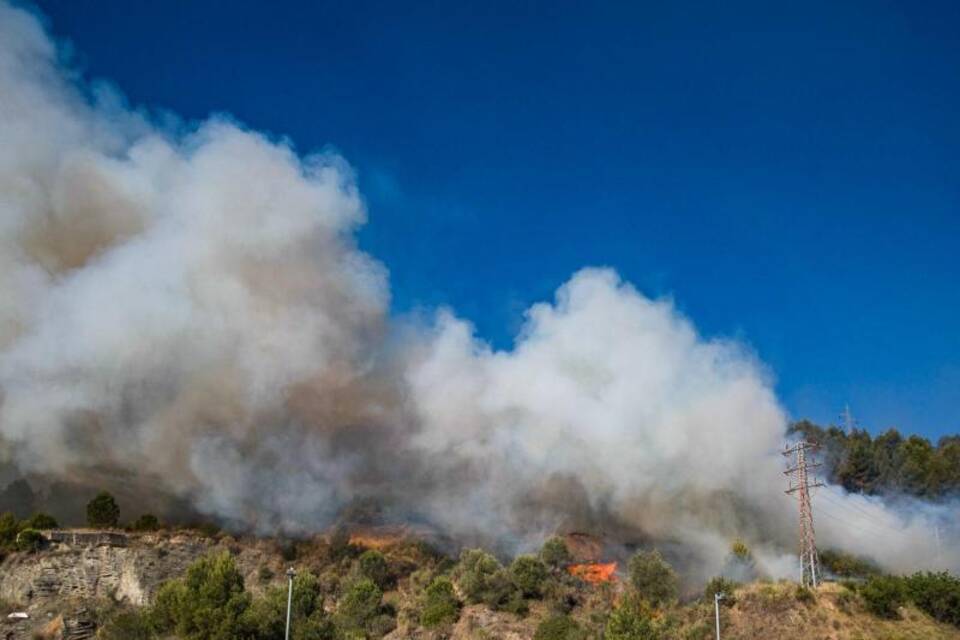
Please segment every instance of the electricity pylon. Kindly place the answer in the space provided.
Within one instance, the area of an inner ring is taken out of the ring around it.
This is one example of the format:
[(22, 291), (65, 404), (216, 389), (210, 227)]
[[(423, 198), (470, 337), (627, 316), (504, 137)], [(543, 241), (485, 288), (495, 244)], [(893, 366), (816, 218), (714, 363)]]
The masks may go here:
[(846, 434), (850, 434), (860, 425), (853, 415), (848, 403), (844, 408), (844, 410), (839, 416), (842, 421), (843, 428)]
[(801, 574), (800, 581), (803, 586), (816, 588), (820, 580), (819, 558), (816, 547), (810, 490), (812, 488), (824, 486), (822, 482), (810, 478), (810, 470), (820, 466), (820, 464), (812, 460), (816, 445), (802, 440), (784, 449), (783, 455), (787, 457), (794, 456), (793, 465), (784, 472), (789, 478), (789, 488), (784, 492), (790, 495), (796, 493), (799, 499), (800, 521), (800, 566)]

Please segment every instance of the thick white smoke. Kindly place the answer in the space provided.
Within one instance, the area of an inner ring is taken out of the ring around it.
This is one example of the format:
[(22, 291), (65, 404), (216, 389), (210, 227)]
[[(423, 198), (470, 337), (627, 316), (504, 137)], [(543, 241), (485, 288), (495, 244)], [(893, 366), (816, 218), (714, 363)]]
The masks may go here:
[[(18, 473), (77, 479), (107, 471), (151, 478), (163, 490), (235, 525), (261, 529), (315, 530), (330, 524), (345, 505), (369, 498), (400, 518), (421, 518), (464, 540), (475, 536), (519, 548), (558, 528), (582, 528), (641, 543), (653, 541), (690, 551), (701, 575), (718, 571), (731, 538), (746, 537), (772, 574), (794, 570), (787, 559), (794, 535), (794, 506), (784, 495), (780, 455), (786, 421), (762, 365), (737, 342), (703, 339), (667, 300), (650, 300), (606, 269), (582, 269), (558, 290), (554, 303), (534, 305), (512, 351), (493, 351), (449, 310), (409, 331), (391, 326), (386, 269), (356, 247), (352, 234), (366, 215), (347, 163), (331, 153), (300, 158), (286, 142), (271, 140), (219, 117), (195, 126), (158, 127), (106, 91), (90, 92), (59, 62), (57, 49), (33, 17), (0, 1), (0, 459)], [(820, 530), (830, 545), (897, 558), (895, 569), (924, 565), (960, 566), (957, 556), (932, 556), (930, 509), (914, 504), (910, 513), (833, 492), (849, 525), (873, 518), (899, 530), (902, 542), (886, 544), (825, 521)]]

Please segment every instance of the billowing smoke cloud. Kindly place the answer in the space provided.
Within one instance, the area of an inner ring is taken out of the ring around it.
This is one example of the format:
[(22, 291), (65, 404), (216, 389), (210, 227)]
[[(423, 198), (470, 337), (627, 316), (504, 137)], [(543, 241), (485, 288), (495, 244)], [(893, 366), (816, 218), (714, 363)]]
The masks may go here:
[[(668, 300), (650, 300), (607, 269), (584, 269), (558, 289), (554, 302), (534, 305), (512, 351), (495, 351), (476, 337), (468, 323), (443, 309), (429, 322), (391, 322), (386, 268), (356, 247), (353, 234), (366, 215), (347, 163), (332, 153), (299, 157), (287, 142), (269, 139), (219, 117), (197, 125), (156, 125), (151, 118), (125, 108), (114, 92), (79, 85), (34, 17), (0, 3), (0, 452), (6, 481), (19, 475), (90, 483), (112, 478), (176, 497), (234, 526), (261, 530), (313, 531), (330, 525), (347, 506), (370, 500), (389, 518), (426, 522), (461, 541), (480, 539), (516, 550), (557, 529), (584, 529), (624, 542), (660, 544), (688, 555), (697, 576), (718, 571), (732, 537), (750, 540), (764, 568), (775, 575), (793, 571), (794, 506), (784, 495), (780, 455), (786, 421), (765, 371), (749, 351), (733, 341), (703, 339)], [(934, 508), (914, 503), (898, 509), (830, 490), (846, 523), (818, 522), (827, 544), (895, 558), (895, 569), (926, 565), (960, 566), (945, 541), (938, 558), (930, 541)], [(889, 543), (851, 531), (850, 526), (896, 530)]]

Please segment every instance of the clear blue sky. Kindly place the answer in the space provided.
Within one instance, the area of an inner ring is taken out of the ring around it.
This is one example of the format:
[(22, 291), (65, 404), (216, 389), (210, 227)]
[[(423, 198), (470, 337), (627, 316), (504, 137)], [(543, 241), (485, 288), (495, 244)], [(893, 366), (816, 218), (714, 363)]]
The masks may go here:
[(960, 427), (960, 2), (801, 2), (435, 3), (65, 0), (38, 2), (56, 36), (71, 41), (86, 76), (115, 82), (135, 105), (166, 108), (193, 119), (224, 110), (254, 128), (290, 137), (301, 152), (333, 145), (356, 167), (372, 216), (359, 241), (391, 270), (396, 312), (445, 303), (475, 322), (482, 337), (508, 347), (528, 303), (545, 298), (574, 271), (584, 265), (610, 265), (650, 295), (670, 294), (706, 335), (738, 336), (751, 344), (777, 376), (777, 391), (792, 415), (830, 422), (848, 401), (864, 425), (874, 430), (893, 425), (933, 437)]

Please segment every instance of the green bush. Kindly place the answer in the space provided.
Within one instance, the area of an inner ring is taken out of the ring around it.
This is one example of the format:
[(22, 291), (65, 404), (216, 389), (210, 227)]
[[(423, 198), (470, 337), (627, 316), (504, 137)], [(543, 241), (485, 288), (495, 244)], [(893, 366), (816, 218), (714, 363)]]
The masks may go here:
[(551, 569), (557, 570), (561, 569), (566, 565), (571, 562), (572, 557), (564, 539), (558, 536), (553, 536), (546, 541), (542, 547), (539, 554), (541, 560)]
[(16, 540), (16, 547), (18, 551), (34, 552), (40, 549), (46, 541), (46, 540), (40, 532), (34, 529), (24, 529), (18, 533)]
[(427, 628), (434, 628), (456, 622), (459, 617), (459, 602), (456, 597), (452, 582), (448, 578), (440, 576), (434, 579), (425, 590), (422, 609), (420, 615), (420, 623)]
[(642, 604), (636, 600), (628, 598), (616, 609), (612, 612), (607, 622), (604, 634), (604, 640), (658, 640), (663, 636), (653, 622), (649, 613)]
[(7, 512), (0, 515), (0, 548), (11, 550), (15, 548), (16, 539), (20, 529), (20, 524), (14, 514)]
[(41, 530), (59, 529), (59, 524), (55, 518), (45, 513), (36, 513), (21, 524), (25, 528)]
[(113, 496), (106, 491), (102, 491), (86, 505), (87, 524), (91, 527), (96, 528), (112, 528), (117, 527), (119, 520), (120, 510)]
[(859, 592), (868, 610), (875, 615), (882, 618), (893, 619), (899, 618), (898, 610), (904, 603), (906, 599), (906, 592), (902, 579), (892, 576), (873, 576), (859, 588)]
[(534, 635), (534, 640), (580, 640), (584, 638), (585, 634), (578, 624), (570, 616), (559, 614), (550, 617), (542, 621), (538, 626)]
[[(324, 610), (320, 583), (317, 577), (309, 572), (301, 572), (294, 577), (291, 604), (291, 635), (294, 640), (333, 640), (336, 636), (334, 625)], [(284, 640), (288, 586), (284, 584), (270, 589), (245, 612), (243, 627), (249, 629), (255, 640)]]
[(910, 599), (922, 610), (938, 621), (947, 623), (960, 627), (960, 579), (945, 572), (939, 573), (927, 573), (915, 573), (905, 580), (907, 593)]
[(479, 549), (463, 550), (453, 573), (454, 580), (468, 602), (485, 604), (496, 610), (505, 610), (517, 613), (525, 613), (525, 605), (522, 601), (522, 595), (514, 584), (511, 576), (491, 554)]
[(360, 575), (371, 580), (382, 590), (388, 585), (390, 576), (387, 562), (384, 556), (380, 551), (374, 550), (367, 550), (362, 553), (357, 560), (357, 565)]
[(712, 603), (716, 594), (720, 593), (724, 595), (723, 599), (719, 602), (725, 606), (730, 607), (736, 603), (735, 591), (740, 587), (738, 582), (719, 576), (711, 579), (706, 585), (704, 591), (704, 596), (706, 600)]
[(673, 569), (663, 558), (657, 550), (639, 552), (630, 559), (628, 566), (630, 582), (639, 595), (653, 606), (659, 606), (666, 605), (677, 597), (679, 585), (677, 576)]
[(183, 578), (167, 582), (159, 589), (151, 617), (154, 625), (159, 631), (174, 632), (184, 640), (228, 640), (244, 637), (248, 631), (243, 617), (250, 605), (250, 596), (244, 591), (244, 581), (228, 551), (224, 552), (202, 558), (189, 567)]
[(144, 532), (155, 531), (160, 528), (160, 521), (154, 514), (143, 514), (132, 523), (129, 528), (133, 531)]
[(96, 637), (100, 640), (150, 640), (156, 637), (148, 613), (144, 610), (127, 610), (113, 616), (101, 627)]
[(581, 593), (577, 586), (576, 579), (565, 573), (558, 573), (546, 580), (543, 586), (543, 597), (553, 611), (561, 613), (570, 613), (580, 602)]
[(462, 552), (458, 563), (453, 572), (454, 579), (468, 602), (477, 603), (484, 601), (484, 594), (488, 589), (489, 583), (495, 574), (502, 569), (501, 564), (490, 554), (480, 549), (469, 549)]
[(343, 635), (368, 633), (380, 614), (382, 593), (373, 581), (367, 578), (362, 578), (349, 585), (341, 598), (336, 611), (335, 618), (337, 630)]
[(529, 555), (523, 555), (516, 558), (510, 566), (510, 573), (514, 584), (520, 591), (524, 597), (535, 598), (541, 598), (544, 583), (548, 576), (547, 566), (540, 559)]

